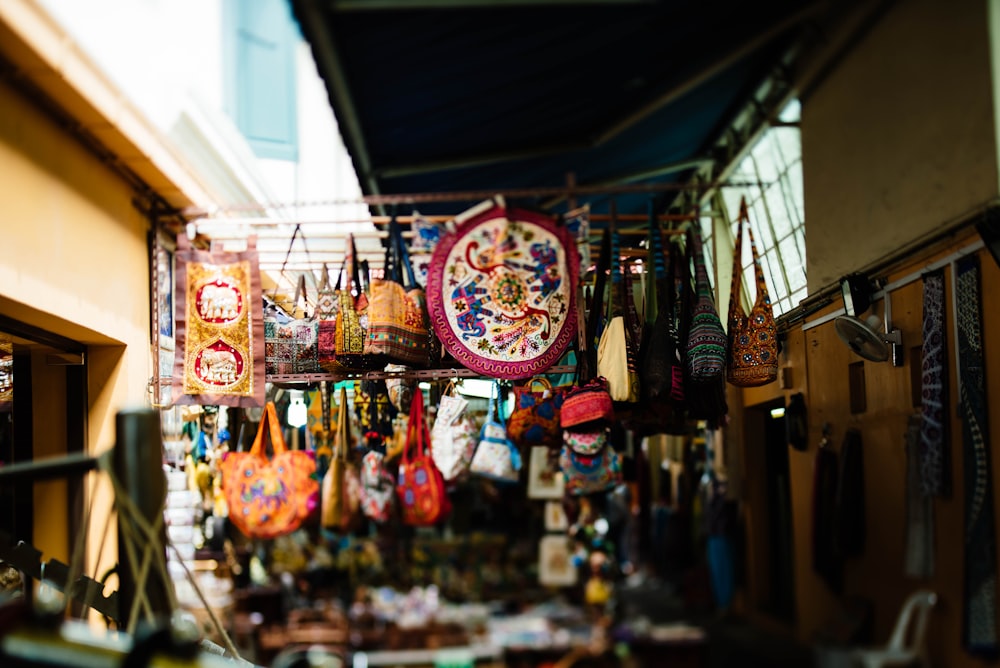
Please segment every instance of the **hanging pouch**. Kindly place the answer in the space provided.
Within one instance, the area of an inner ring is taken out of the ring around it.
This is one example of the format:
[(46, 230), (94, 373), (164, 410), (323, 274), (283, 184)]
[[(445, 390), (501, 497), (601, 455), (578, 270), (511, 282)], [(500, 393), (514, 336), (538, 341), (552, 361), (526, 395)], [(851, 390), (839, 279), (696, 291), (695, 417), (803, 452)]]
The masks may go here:
[(630, 321), (634, 315), (634, 302), (620, 260), (618, 233), (612, 228), (611, 239), (611, 296), (608, 302), (607, 320), (598, 345), (597, 362), (597, 374), (607, 379), (609, 392), (613, 401), (620, 402), (637, 402), (639, 398), (639, 378), (635, 359), (636, 351), (634, 332), (634, 323)]
[(468, 402), (465, 398), (454, 394), (455, 383), (451, 381), (441, 397), (431, 435), (431, 452), (435, 463), (441, 472), (446, 482), (455, 482), (468, 472), (477, 444), (478, 431), (472, 417), (467, 412)]
[(517, 448), (507, 437), (507, 431), (503, 420), (502, 409), (499, 405), (499, 391), (498, 384), (494, 382), (491, 389), (491, 395), (488, 415), (480, 433), (480, 438), (470, 468), (472, 473), (501, 482), (510, 483), (518, 483), (522, 466), (521, 456)]

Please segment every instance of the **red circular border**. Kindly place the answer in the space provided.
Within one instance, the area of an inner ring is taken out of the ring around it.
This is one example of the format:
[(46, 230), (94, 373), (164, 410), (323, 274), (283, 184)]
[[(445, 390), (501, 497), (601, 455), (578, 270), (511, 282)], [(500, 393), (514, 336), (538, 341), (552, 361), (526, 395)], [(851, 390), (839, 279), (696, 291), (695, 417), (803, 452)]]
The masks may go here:
[[(575, 241), (566, 229), (544, 214), (496, 205), (464, 222), (454, 233), (446, 235), (433, 250), (428, 272), (426, 287), (428, 308), (432, 326), (443, 347), (459, 362), (468, 368), (490, 377), (502, 379), (524, 379), (545, 371), (557, 362), (577, 335), (577, 293), (579, 278), (579, 256)], [(569, 271), (570, 293), (567, 316), (558, 335), (542, 354), (530, 360), (514, 362), (507, 362), (483, 358), (462, 343), (451, 327), (445, 309), (445, 299), (442, 289), (446, 261), (452, 249), (460, 239), (472, 233), (479, 226), (498, 218), (535, 225), (554, 235), (563, 245)]]

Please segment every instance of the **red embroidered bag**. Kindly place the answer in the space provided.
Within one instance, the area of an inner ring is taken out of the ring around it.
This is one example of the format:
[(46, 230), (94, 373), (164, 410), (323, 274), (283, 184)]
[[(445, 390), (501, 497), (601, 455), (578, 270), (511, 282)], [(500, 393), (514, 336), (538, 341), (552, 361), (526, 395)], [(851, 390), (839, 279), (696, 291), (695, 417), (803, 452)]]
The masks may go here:
[[(429, 451), (429, 432), (423, 412), (423, 393), (419, 388), (414, 391), (409, 417), (407, 438), (399, 468), (396, 490), (400, 505), (403, 523), (416, 526), (427, 526), (436, 524), (449, 516), (452, 509), (442, 474), (435, 465)], [(411, 457), (411, 450), (415, 450), (415, 456)]]
[(612, 399), (608, 390), (607, 380), (603, 376), (598, 376), (582, 386), (573, 388), (567, 393), (560, 410), (560, 424), (565, 429), (596, 420), (613, 420), (615, 415)]

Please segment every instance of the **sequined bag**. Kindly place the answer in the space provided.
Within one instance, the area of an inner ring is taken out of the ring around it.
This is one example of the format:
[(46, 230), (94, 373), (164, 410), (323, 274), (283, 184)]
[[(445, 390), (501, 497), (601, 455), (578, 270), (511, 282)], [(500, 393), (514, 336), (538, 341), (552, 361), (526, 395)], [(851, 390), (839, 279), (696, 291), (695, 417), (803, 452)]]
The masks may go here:
[[(778, 371), (777, 329), (772, 307), (749, 220), (745, 199), (741, 199), (739, 224), (735, 244), (733, 269), (728, 318), (728, 351), (727, 380), (733, 385), (747, 387), (763, 385), (776, 380)], [(744, 226), (749, 237), (756, 280), (756, 298), (749, 314), (744, 311), (741, 298), (742, 264), (742, 241)]]

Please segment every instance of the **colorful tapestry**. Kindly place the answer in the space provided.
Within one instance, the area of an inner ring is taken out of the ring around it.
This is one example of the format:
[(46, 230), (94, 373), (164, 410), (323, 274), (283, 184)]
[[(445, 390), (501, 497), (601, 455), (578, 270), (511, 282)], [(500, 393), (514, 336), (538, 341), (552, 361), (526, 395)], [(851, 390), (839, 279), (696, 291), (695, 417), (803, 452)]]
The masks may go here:
[(579, 263), (574, 240), (565, 229), (543, 214), (507, 208), (495, 203), (470, 216), (454, 233), (446, 236), (434, 250), (427, 288), (428, 305), (434, 330), (446, 350), (458, 361), (472, 370), (497, 378), (516, 379), (527, 378), (544, 371), (556, 363), (576, 336), (576, 301)]
[(178, 236), (176, 259), (176, 312), (177, 334), (173, 378), (173, 403), (257, 407), (265, 404), (264, 369), (264, 338), (260, 279), (255, 237), (248, 238), (246, 250), (241, 252), (205, 251), (192, 248), (185, 234)]

